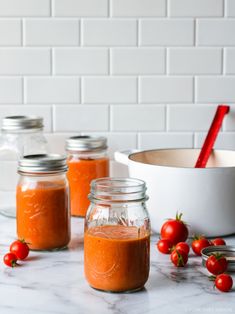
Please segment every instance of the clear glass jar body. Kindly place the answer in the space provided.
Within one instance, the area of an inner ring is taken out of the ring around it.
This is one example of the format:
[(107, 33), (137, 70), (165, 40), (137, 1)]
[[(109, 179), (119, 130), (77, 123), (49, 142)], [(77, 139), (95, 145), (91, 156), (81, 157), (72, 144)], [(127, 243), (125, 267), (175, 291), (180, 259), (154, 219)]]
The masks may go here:
[(70, 240), (70, 217), (69, 194), (69, 187), (66, 175), (66, 173), (49, 174), (20, 174), (16, 195), (17, 221), (17, 234), (18, 238), (23, 239), (29, 244), (31, 250), (55, 250), (65, 248), (68, 244)]
[(69, 168), (68, 173), (68, 178), (70, 186), (71, 212), (72, 216), (85, 217), (87, 211), (90, 204), (88, 197), (89, 192), (90, 194), (90, 185), (91, 181), (95, 179), (109, 176), (109, 159), (107, 154), (107, 150), (83, 151), (67, 151), (67, 163)]
[[(128, 192), (131, 183), (135, 185), (138, 190), (140, 184), (145, 190), (145, 185), (143, 181), (131, 179), (119, 179), (106, 178), (91, 182), (94, 185), (100, 185), (97, 192), (91, 192), (90, 196), (91, 204), (87, 213), (85, 221), (84, 240), (84, 265), (85, 275), (88, 282), (93, 288), (105, 291), (116, 292), (126, 292), (139, 290), (143, 288), (149, 276), (150, 252), (150, 224), (149, 215), (145, 204), (146, 198), (144, 191), (141, 196), (139, 192)], [(118, 179), (120, 189), (118, 193), (116, 182)], [(109, 191), (105, 190), (107, 185), (109, 186)], [(112, 185), (115, 187), (112, 193)]]
[(28, 129), (15, 132), (2, 131), (0, 138), (0, 175), (0, 213), (6, 216), (11, 217), (16, 217), (15, 191), (18, 179), (17, 168), (19, 158), (25, 155), (38, 154), (44, 154), (48, 152), (47, 142), (45, 138), (41, 129)]

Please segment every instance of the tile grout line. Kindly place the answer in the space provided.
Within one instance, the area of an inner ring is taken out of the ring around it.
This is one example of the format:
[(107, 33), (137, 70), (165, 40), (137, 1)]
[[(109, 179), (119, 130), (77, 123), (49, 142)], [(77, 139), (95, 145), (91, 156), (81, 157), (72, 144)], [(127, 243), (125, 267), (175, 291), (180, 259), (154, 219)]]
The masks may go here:
[[(80, 47), (83, 47), (84, 46), (83, 33), (83, 20), (84, 19), (80, 18), (80, 25), (79, 23), (80, 27), (79, 26), (80, 30), (79, 35), (80, 39)], [(93, 48), (95, 48), (94, 46)]]
[(226, 17), (228, 17), (227, 14), (227, 0), (223, 0), (223, 15), (224, 19)]
[(50, 0), (50, 17), (54, 17), (53, 6), (54, 8), (54, 0)]
[(80, 49), (81, 45), (81, 19), (79, 19), (77, 20), (78, 24), (78, 46)]
[(197, 34), (198, 22), (196, 18), (194, 20), (194, 28), (193, 37), (194, 35), (193, 41), (194, 39), (193, 46), (196, 47), (197, 47)]
[(111, 18), (111, 10), (112, 12), (111, 4), (111, 0), (108, 0), (107, 4), (108, 6), (107, 10), (108, 16), (108, 18)]

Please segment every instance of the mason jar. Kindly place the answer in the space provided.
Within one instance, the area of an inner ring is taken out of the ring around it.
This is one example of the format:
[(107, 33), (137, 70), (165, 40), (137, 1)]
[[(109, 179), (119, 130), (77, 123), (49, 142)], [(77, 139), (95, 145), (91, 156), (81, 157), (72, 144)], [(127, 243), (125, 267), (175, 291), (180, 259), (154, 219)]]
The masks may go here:
[(17, 171), (17, 167), (19, 158), (25, 155), (34, 154), (40, 154), (47, 153), (47, 142), (43, 134), (43, 120), (41, 117), (31, 116), (11, 116), (3, 118), (2, 123), (0, 141), (0, 213), (9, 217), (16, 217), (15, 194), (15, 190), (18, 178)]
[(66, 140), (67, 160), (68, 166), (69, 168), (68, 173), (68, 177), (70, 186), (71, 200), (71, 214), (74, 216), (85, 217), (88, 208), (90, 203), (88, 197), (90, 190), (90, 184), (93, 179), (109, 176), (109, 159), (107, 153), (107, 139), (104, 137), (80, 136), (73, 136)]
[(19, 160), (18, 172), (20, 176), (17, 188), (16, 196), (17, 218), (17, 235), (19, 239), (24, 239), (29, 245), (30, 249), (37, 250), (55, 250), (65, 248), (68, 244), (70, 240), (70, 218), (69, 195), (69, 187), (66, 174), (67, 168), (66, 157), (55, 154), (43, 155), (29, 155), (24, 157)]
[(149, 276), (150, 254), (150, 221), (148, 212), (145, 203), (147, 199), (145, 182), (136, 179), (128, 178), (103, 178), (92, 181), (91, 192), (89, 196), (91, 203), (85, 219), (84, 242), (84, 266), (85, 276), (90, 286), (96, 289), (113, 292), (126, 292), (139, 290), (143, 288)]

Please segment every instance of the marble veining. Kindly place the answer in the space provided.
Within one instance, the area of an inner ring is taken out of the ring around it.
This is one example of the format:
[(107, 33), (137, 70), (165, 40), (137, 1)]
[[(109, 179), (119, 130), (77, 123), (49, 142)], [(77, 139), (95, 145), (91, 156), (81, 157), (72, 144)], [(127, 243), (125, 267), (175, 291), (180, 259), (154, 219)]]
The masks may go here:
[[(155, 248), (157, 236), (153, 236), (151, 242), (151, 268), (149, 280), (142, 291), (130, 294), (112, 294), (97, 291), (89, 287), (84, 277), (83, 270), (83, 220), (72, 218), (72, 239), (68, 249), (57, 252), (31, 252), (27, 262), (23, 262), (21, 266), (14, 269), (5, 267), (1, 261), (0, 266), (0, 314), (81, 314), (85, 313), (118, 314), (129, 314), (158, 313), (162, 314), (175, 313), (218, 313), (222, 314), (235, 313), (235, 287), (231, 293), (221, 293), (213, 288), (213, 283), (207, 279), (208, 272), (201, 266), (201, 261), (199, 257), (191, 256), (187, 267), (183, 269), (177, 269), (169, 262), (169, 256), (159, 254)], [(0, 260), (7, 251), (9, 245), (15, 238), (15, 219), (0, 217)], [(235, 236), (225, 238), (228, 244), (235, 245)]]

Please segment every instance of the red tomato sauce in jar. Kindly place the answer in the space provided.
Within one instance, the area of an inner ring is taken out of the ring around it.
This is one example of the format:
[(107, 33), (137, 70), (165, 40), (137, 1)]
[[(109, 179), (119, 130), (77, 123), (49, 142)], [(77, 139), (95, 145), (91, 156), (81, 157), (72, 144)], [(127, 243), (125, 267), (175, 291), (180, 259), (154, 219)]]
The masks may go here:
[(66, 175), (67, 167), (66, 162), (66, 158), (63, 156), (55, 155), (36, 155), (26, 156), (19, 161), (19, 171), (20, 176), (16, 191), (16, 201), (17, 235), (19, 239), (24, 239), (29, 245), (30, 249), (37, 250), (50, 250), (61, 249), (67, 246), (70, 240), (70, 224), (69, 191), (68, 181)]
[(109, 159), (106, 152), (107, 147), (106, 144), (107, 140), (103, 137), (79, 136), (75, 136), (70, 138), (66, 140), (67, 158), (67, 162), (69, 169), (67, 174), (69, 182), (70, 187), (71, 209), (71, 214), (74, 216), (85, 217), (87, 211), (90, 204), (88, 197), (90, 190), (90, 184), (92, 180), (103, 177), (109, 177)]
[(69, 172), (68, 170), (68, 178), (70, 186), (71, 211), (72, 216), (79, 216), (83, 217), (85, 216), (90, 203), (88, 197), (90, 190), (90, 184), (93, 179), (109, 176), (109, 158), (95, 159), (83, 159), (77, 160), (72, 157), (68, 159)]
[(51, 183), (47, 182), (40, 182), (34, 187), (25, 189), (25, 185), (19, 185), (17, 188), (17, 232), (18, 238), (23, 239), (29, 244), (30, 249), (39, 250), (49, 250), (66, 247), (70, 240), (70, 227), (68, 202), (68, 192), (66, 187), (62, 186), (51, 186)]
[(84, 263), (85, 275), (88, 282), (92, 287), (101, 290), (115, 292), (120, 292), (138, 290), (144, 287), (149, 275), (150, 245), (150, 237), (149, 232), (143, 229), (135, 227), (130, 227), (118, 225), (108, 225), (104, 226), (93, 227), (84, 232)]

